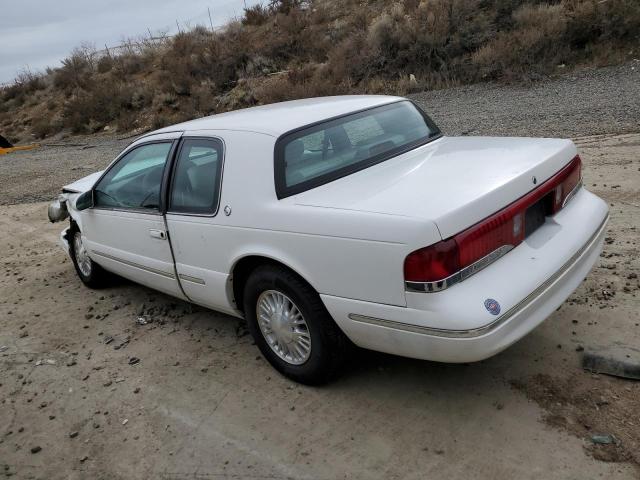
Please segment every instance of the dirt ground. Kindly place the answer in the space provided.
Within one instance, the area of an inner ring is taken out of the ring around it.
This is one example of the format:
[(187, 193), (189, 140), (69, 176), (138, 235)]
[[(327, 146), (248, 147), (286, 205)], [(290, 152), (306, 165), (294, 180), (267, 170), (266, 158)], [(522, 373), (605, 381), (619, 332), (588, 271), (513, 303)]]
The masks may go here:
[[(323, 388), (302, 387), (283, 378), (264, 361), (241, 323), (230, 317), (187, 304), (125, 281), (96, 292), (83, 287), (56, 242), (63, 225), (46, 222), (46, 202), (31, 203), (34, 197), (16, 195), (16, 177), (0, 176), (2, 199), (0, 209), (0, 477), (50, 479), (270, 479), (399, 478), (576, 479), (597, 478), (638, 479), (640, 473), (640, 382), (583, 372), (580, 349), (617, 342), (640, 347), (639, 225), (640, 221), (640, 133), (576, 136), (584, 163), (585, 186), (607, 200), (612, 213), (603, 254), (596, 267), (569, 300), (535, 331), (496, 357), (471, 365), (449, 365), (412, 360), (364, 351), (357, 352), (340, 379)], [(105, 154), (89, 166), (82, 162), (82, 147), (67, 147), (77, 156), (60, 156), (60, 147), (42, 148), (24, 185), (39, 193), (60, 187), (60, 171), (51, 165), (68, 165), (77, 178), (115, 154), (121, 142), (87, 139)], [(591, 435), (612, 434), (618, 443), (594, 446)], [(144, 326), (135, 322), (141, 312), (153, 321)]]

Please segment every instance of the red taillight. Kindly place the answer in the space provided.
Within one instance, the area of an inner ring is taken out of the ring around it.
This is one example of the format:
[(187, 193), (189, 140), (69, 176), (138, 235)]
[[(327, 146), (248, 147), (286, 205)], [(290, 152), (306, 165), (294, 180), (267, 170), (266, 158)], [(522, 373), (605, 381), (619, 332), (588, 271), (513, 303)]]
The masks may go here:
[(576, 156), (568, 166), (559, 173), (565, 172), (565, 175), (560, 180), (558, 185), (555, 189), (554, 202), (554, 207), (553, 211), (554, 213), (560, 210), (568, 196), (573, 192), (575, 187), (581, 182), (581, 160), (579, 156)]
[(569, 164), (535, 189), (508, 206), (469, 228), (448, 239), (415, 251), (406, 257), (404, 265), (405, 280), (409, 282), (432, 282), (442, 280), (469, 266), (503, 246), (516, 246), (525, 239), (525, 220), (527, 208), (534, 204), (552, 192), (551, 213), (555, 213), (561, 209), (567, 197), (579, 183), (581, 178), (581, 159), (576, 155)]
[(405, 258), (404, 269), (405, 281), (424, 282), (435, 281), (440, 280), (449, 276), (460, 270), (460, 266), (458, 262), (458, 248), (454, 238), (414, 251)]
[(495, 214), (476, 225), (454, 236), (459, 249), (459, 255), (461, 268), (466, 267), (504, 245), (516, 245), (521, 242), (524, 237), (524, 214), (517, 206), (513, 205)]

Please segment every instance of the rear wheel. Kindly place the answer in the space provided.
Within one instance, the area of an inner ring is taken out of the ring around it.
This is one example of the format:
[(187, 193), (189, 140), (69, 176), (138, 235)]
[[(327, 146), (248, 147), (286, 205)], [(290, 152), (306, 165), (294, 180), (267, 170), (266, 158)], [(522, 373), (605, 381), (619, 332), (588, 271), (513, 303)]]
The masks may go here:
[(76, 272), (83, 283), (90, 288), (98, 288), (104, 284), (108, 274), (104, 269), (91, 260), (84, 245), (81, 232), (76, 228), (72, 228), (68, 237), (71, 256)]
[(349, 342), (330, 316), (317, 293), (298, 276), (282, 267), (269, 265), (259, 267), (250, 275), (245, 286), (244, 307), (249, 330), (265, 358), (281, 373), (298, 382), (308, 384), (318, 384), (326, 382), (336, 375), (347, 353)]

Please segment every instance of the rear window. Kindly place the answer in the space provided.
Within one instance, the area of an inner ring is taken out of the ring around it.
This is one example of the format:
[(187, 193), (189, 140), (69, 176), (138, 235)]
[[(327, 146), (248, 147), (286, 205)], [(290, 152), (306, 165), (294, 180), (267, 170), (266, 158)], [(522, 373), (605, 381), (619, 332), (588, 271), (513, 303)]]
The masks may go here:
[(424, 144), (440, 135), (440, 131), (430, 118), (409, 101), (401, 101), (336, 118), (294, 131), (281, 137), (276, 144), (275, 153), (275, 179), (278, 198), (283, 198), (321, 185), (363, 169)]

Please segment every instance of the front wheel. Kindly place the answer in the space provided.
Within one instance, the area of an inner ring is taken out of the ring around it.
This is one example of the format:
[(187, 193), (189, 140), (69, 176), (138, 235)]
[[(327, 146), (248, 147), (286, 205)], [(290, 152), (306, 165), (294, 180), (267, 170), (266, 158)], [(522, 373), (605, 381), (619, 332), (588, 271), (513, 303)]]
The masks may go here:
[(71, 256), (76, 272), (83, 283), (90, 288), (98, 288), (104, 284), (107, 276), (107, 273), (101, 267), (91, 260), (84, 245), (81, 232), (76, 228), (72, 228), (68, 236)]
[(259, 267), (251, 274), (246, 283), (244, 297), (244, 310), (249, 330), (262, 353), (274, 368), (286, 376), (301, 383), (310, 384), (325, 383), (336, 375), (347, 353), (349, 342), (330, 316), (317, 293), (297, 275), (281, 267), (268, 265)]

